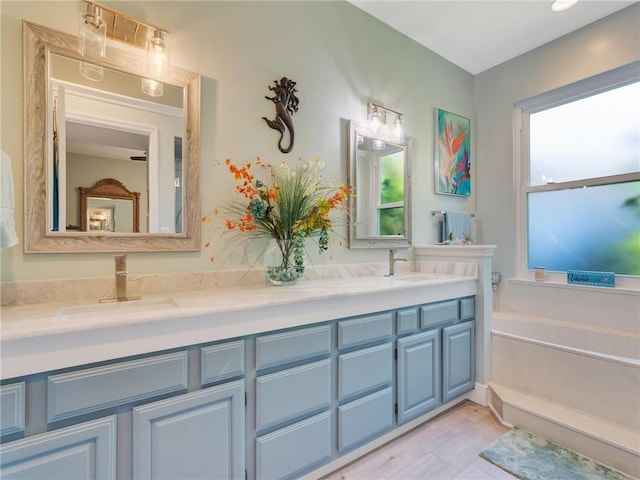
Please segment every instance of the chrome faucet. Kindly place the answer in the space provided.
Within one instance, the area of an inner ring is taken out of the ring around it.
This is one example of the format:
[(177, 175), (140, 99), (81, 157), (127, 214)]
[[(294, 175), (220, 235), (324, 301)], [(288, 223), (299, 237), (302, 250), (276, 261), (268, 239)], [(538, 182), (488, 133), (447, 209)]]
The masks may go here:
[(391, 276), (395, 275), (395, 263), (399, 261), (407, 261), (407, 259), (405, 258), (395, 258), (395, 250), (390, 248), (389, 253), (389, 271), (388, 275)]

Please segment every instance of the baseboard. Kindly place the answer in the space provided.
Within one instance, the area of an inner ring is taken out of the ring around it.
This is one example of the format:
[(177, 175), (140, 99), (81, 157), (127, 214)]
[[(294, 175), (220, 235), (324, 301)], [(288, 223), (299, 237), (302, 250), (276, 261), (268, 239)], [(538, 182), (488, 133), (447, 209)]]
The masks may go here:
[(300, 480), (316, 480), (325, 476), (357, 460), (363, 456), (405, 434), (455, 406), (460, 403), (466, 400), (468, 396), (462, 396), (427, 413), (422, 416), (408, 422), (356, 449), (341, 456), (329, 463), (301, 477)]
[(467, 393), (466, 398), (482, 406), (489, 406), (488, 397), (488, 384), (482, 384), (476, 383), (474, 389)]

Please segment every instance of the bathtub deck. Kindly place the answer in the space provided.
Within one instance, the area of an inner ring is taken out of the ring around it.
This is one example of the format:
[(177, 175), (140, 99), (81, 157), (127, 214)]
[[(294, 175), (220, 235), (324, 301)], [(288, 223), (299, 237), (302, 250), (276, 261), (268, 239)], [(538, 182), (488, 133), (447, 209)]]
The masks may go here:
[(515, 425), (594, 459), (606, 465), (638, 478), (640, 474), (640, 436), (637, 431), (593, 416), (569, 407), (526, 393), (508, 387), (492, 381), (489, 385), (490, 396), (489, 403), (495, 414), (507, 425)]

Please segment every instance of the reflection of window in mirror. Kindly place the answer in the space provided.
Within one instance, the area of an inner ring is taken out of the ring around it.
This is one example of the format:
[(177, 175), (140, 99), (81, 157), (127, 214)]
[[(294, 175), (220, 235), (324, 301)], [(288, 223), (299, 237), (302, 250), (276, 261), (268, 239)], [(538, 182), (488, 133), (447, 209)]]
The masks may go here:
[(405, 156), (403, 147), (375, 139), (364, 137), (358, 148), (358, 165), (357, 170), (359, 175), (357, 200), (359, 205), (358, 230), (359, 235), (363, 237), (378, 236), (404, 236), (405, 232), (404, 221), (405, 217), (404, 204), (405, 192), (404, 188), (405, 178)]
[(379, 160), (379, 176), (378, 180), (379, 192), (378, 217), (377, 219), (378, 229), (377, 235), (404, 235), (404, 155), (402, 151), (388, 155), (381, 156)]

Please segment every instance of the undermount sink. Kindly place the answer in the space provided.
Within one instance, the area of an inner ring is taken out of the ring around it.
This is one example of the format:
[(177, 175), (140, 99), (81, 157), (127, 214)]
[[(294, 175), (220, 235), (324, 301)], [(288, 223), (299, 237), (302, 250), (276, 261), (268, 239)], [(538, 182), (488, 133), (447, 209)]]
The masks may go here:
[(91, 317), (102, 316), (125, 315), (129, 313), (144, 311), (152, 311), (175, 308), (179, 305), (171, 298), (155, 298), (153, 299), (143, 299), (106, 303), (99, 303), (91, 305), (85, 305), (61, 308), (57, 314), (57, 320), (84, 319), (82, 318), (91, 319)]

